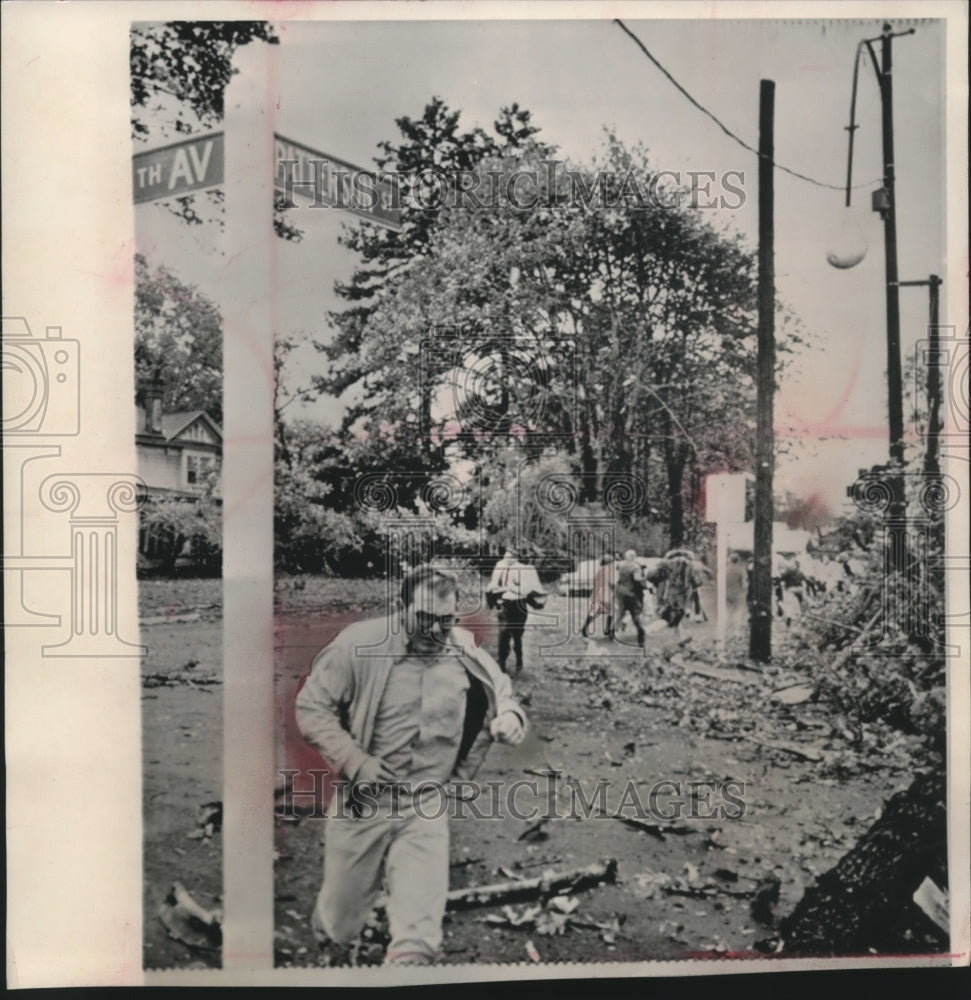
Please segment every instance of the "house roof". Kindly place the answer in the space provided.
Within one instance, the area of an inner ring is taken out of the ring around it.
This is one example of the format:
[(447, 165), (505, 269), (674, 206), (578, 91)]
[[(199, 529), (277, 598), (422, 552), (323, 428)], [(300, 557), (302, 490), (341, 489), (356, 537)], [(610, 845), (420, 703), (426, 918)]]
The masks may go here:
[[(171, 412), (162, 414), (162, 436), (167, 443), (178, 437), (187, 428), (198, 419), (202, 419), (216, 436), (221, 443), (222, 439), (222, 429), (203, 409)], [(145, 411), (143, 407), (136, 406), (136, 425), (138, 435), (144, 435), (145, 417)]]
[(203, 419), (221, 440), (222, 432), (218, 424), (210, 417), (206, 411), (200, 409), (189, 411), (180, 411), (169, 413), (164, 413), (162, 417), (162, 427), (163, 433), (167, 440), (173, 439), (199, 418)]

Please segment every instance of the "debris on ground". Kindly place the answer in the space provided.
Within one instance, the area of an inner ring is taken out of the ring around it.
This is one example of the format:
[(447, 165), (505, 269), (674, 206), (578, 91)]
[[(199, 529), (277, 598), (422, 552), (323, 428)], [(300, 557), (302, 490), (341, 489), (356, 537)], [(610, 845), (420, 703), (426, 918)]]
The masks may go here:
[(743, 733), (743, 738), (766, 748), (786, 753), (811, 762), (817, 763), (823, 760), (825, 756), (821, 748), (816, 746), (800, 745), (794, 743), (761, 739)]
[(544, 817), (521, 833), (517, 839), (518, 842), (541, 842), (549, 839), (549, 833), (545, 830), (548, 820)]
[(753, 918), (763, 925), (772, 927), (775, 923), (774, 907), (779, 902), (781, 885), (780, 879), (771, 873), (764, 876), (756, 886), (750, 907)]
[(615, 813), (613, 817), (626, 825), (650, 834), (660, 840), (665, 840), (665, 834), (672, 834), (683, 835), (698, 831), (690, 826), (683, 824), (678, 825), (667, 823), (654, 822), (634, 817), (630, 817)]
[(617, 859), (606, 859), (593, 864), (560, 872), (548, 871), (537, 877), (483, 886), (476, 886), (449, 891), (447, 899), (447, 909), (454, 910), (522, 901), (587, 889), (602, 883), (616, 881)]
[(557, 896), (547, 901), (545, 906), (535, 905), (524, 907), (518, 911), (512, 906), (506, 905), (498, 912), (479, 918), (481, 922), (493, 927), (530, 930), (541, 936), (563, 936), (570, 928), (600, 931), (604, 943), (613, 944), (620, 931), (620, 919), (616, 917), (609, 921), (600, 921), (576, 916), (580, 903), (575, 897)]
[(221, 927), (222, 913), (219, 909), (208, 910), (197, 903), (181, 883), (176, 881), (172, 885), (159, 909), (158, 916), (170, 937), (193, 948), (208, 951), (218, 951), (222, 943)]
[(648, 869), (633, 876), (629, 883), (631, 891), (640, 898), (646, 900), (658, 898), (662, 889), (672, 881), (672, 876), (665, 873), (652, 871)]
[(188, 839), (198, 839), (209, 840), (213, 835), (221, 830), (223, 814), (223, 805), (221, 801), (214, 801), (201, 804), (199, 808), (197, 823), (197, 827), (186, 835)]
[(186, 686), (192, 687), (210, 693), (209, 687), (222, 684), (221, 679), (214, 677), (190, 677), (179, 674), (166, 674), (154, 672), (143, 675), (142, 680), (142, 687), (147, 689)]

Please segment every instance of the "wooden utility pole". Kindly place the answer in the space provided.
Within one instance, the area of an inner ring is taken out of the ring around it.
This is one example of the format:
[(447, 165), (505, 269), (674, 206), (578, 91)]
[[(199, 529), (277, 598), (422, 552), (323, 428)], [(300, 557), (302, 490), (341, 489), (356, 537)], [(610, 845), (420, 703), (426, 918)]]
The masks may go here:
[(941, 413), (943, 393), (940, 357), (939, 289), (942, 279), (936, 275), (931, 275), (928, 280), (929, 292), (929, 360), (927, 378), (927, 404), (928, 408), (926, 449), (924, 467), (925, 476), (937, 476), (940, 472), (939, 456), (940, 446), (940, 435), (943, 429)]
[(903, 503), (901, 472), (904, 461), (903, 393), (900, 346), (899, 290), (898, 278), (893, 117), (892, 58), (892, 39), (891, 26), (885, 23), (881, 40), (881, 69), (879, 80), (881, 97), (884, 174), (883, 184), (886, 195), (886, 203), (882, 213), (885, 230), (885, 262), (887, 327), (890, 457), (894, 468), (895, 504), (902, 509)]
[(755, 661), (768, 662), (771, 658), (773, 485), (774, 459), (773, 406), (775, 371), (774, 315), (775, 307), (774, 266), (774, 81), (762, 80), (760, 84), (758, 223), (759, 227), (758, 272), (757, 416), (754, 521), (754, 553), (751, 597), (750, 655)]

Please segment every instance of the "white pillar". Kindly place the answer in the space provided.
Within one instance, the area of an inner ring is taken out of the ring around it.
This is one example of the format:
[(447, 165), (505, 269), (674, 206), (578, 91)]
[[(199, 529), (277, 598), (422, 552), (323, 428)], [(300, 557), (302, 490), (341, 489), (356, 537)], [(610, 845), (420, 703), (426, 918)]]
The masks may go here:
[(273, 127), (270, 85), (274, 46), (256, 42), (241, 48), (233, 59), (241, 70), (227, 88), (225, 120), (225, 269), (219, 297), (224, 327), (223, 578), (224, 610), (223, 661), (224, 677), (224, 887), (223, 968), (237, 971), (273, 968), (273, 851), (274, 673), (272, 576), (273, 556), (273, 361), (275, 250), (272, 224)]
[(721, 519), (717, 522), (716, 549), (716, 630), (717, 643), (723, 653), (725, 645), (727, 621), (727, 573), (728, 539), (727, 524)]

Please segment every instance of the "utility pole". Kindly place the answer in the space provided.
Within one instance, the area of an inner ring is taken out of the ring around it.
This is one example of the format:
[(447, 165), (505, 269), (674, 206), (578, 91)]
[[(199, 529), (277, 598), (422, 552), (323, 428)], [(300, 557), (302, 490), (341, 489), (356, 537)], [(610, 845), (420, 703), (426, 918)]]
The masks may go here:
[(924, 476), (937, 476), (940, 472), (939, 458), (940, 436), (943, 426), (941, 417), (942, 395), (942, 384), (940, 350), (939, 289), (943, 279), (933, 274), (924, 280), (898, 282), (898, 287), (927, 287), (929, 291), (929, 302), (926, 392), (927, 412), (926, 447), (923, 470)]
[(895, 34), (890, 23), (884, 23), (880, 37), (881, 55), (879, 69), (872, 44), (875, 39), (865, 41), (876, 72), (881, 100), (883, 160), (883, 187), (873, 194), (873, 208), (880, 213), (884, 223), (886, 304), (889, 441), (890, 462), (887, 474), (892, 497), (886, 520), (889, 550), (889, 569), (904, 569), (909, 562), (903, 468), (904, 455), (903, 386), (902, 382), (896, 218), (895, 169), (893, 122), (893, 89), (892, 42), (894, 37), (915, 33), (913, 28)]
[(754, 552), (751, 600), (750, 657), (756, 661), (767, 662), (771, 659), (773, 492), (774, 455), (773, 404), (775, 378), (774, 312), (775, 308), (774, 263), (774, 81), (762, 80), (760, 84), (758, 220), (759, 239), (758, 252), (757, 416), (754, 521)]
[[(860, 41), (854, 68), (850, 116), (846, 197), (846, 204), (850, 205), (857, 86), (859, 62), (863, 47), (868, 51), (878, 84), (881, 101), (883, 170), (883, 186), (872, 193), (872, 208), (881, 215), (884, 223), (889, 449), (890, 463), (882, 471), (891, 493), (891, 503), (887, 513), (888, 541), (890, 548), (889, 569), (902, 569), (908, 564), (906, 510), (903, 469), (904, 455), (903, 387), (902, 382), (896, 219), (895, 170), (893, 122), (893, 85), (892, 42), (895, 37), (914, 34), (914, 28), (895, 33), (889, 23), (883, 23), (881, 36)], [(879, 60), (873, 44), (878, 39), (882, 45)]]
[[(884, 176), (883, 181), (886, 198), (882, 211), (885, 235), (885, 261), (889, 410), (890, 456), (892, 463), (902, 469), (904, 457), (903, 396), (901, 365), (899, 297), (896, 223), (892, 67), (892, 34), (890, 24), (884, 24), (881, 39), (881, 68), (879, 83), (881, 93)], [(902, 492), (894, 499), (902, 505)]]

